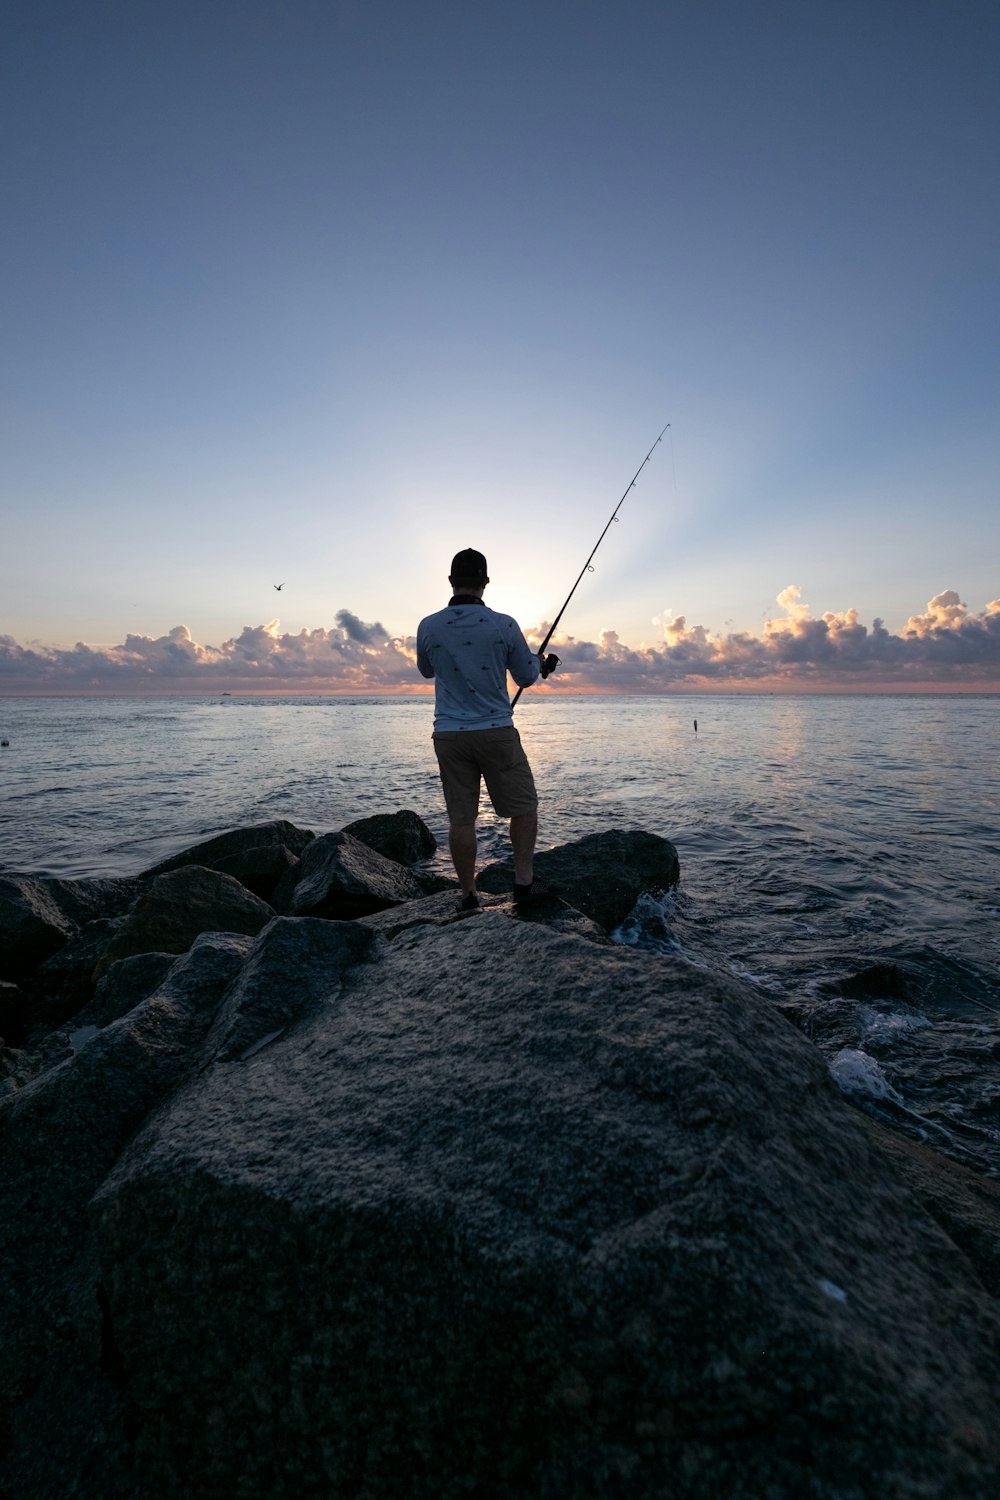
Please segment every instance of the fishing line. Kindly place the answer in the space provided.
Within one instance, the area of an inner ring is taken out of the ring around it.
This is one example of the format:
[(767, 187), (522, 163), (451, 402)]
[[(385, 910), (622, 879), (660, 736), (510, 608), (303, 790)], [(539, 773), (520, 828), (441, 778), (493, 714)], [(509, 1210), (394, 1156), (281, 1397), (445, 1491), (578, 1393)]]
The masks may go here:
[[(593, 571), (592, 560), (611, 526), (618, 518), (618, 512), (665, 433), (672, 425), (668, 422), (661, 431), (640, 465), (616, 506), (549, 630), (537, 654), (542, 656), (576, 590), (587, 571)], [(520, 686), (511, 704), (511, 709), (515, 707), (524, 689)], [(671, 434), (671, 452), (673, 452)]]

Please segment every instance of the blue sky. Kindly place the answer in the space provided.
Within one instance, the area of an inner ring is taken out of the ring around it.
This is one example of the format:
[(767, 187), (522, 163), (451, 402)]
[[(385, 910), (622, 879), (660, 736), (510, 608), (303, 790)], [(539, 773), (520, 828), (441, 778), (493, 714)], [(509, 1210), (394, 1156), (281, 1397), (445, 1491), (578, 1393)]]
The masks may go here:
[[(666, 626), (765, 640), (769, 621), (802, 622), (776, 599), (794, 584), (814, 619), (853, 611), (904, 639), (910, 617), (981, 628), (1000, 684), (1000, 631), (989, 606), (1000, 594), (1000, 89), (1000, 8), (992, 3), (446, 3), (13, 3), (5, 7), (0, 103), (6, 229), (0, 244), (4, 336), (0, 353), (0, 635), (9, 639), (7, 691), (34, 681), (40, 648), (118, 648), (129, 636), (164, 642), (179, 625), (201, 646), (218, 647), (278, 618), (271, 640), (336, 630), (339, 611), (406, 641), (422, 615), (445, 601), (451, 552), (474, 544), (490, 559), (489, 601), (532, 626), (553, 616), (631, 475), (664, 422), (670, 426), (563, 622), (578, 642), (663, 646)], [(960, 618), (926, 604), (953, 591), (966, 611)]]

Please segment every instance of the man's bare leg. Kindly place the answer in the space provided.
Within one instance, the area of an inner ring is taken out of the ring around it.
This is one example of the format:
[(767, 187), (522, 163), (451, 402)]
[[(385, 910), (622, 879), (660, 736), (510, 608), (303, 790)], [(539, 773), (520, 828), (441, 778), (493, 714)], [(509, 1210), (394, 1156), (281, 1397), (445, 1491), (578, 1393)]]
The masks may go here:
[(537, 809), (529, 813), (513, 816), (510, 821), (510, 835), (514, 860), (514, 881), (519, 885), (531, 885), (533, 878), (533, 857), (537, 835), (538, 822)]
[(477, 837), (475, 824), (470, 825), (453, 825), (449, 827), (449, 847), (452, 861), (465, 897), (475, 890), (475, 874), (477, 847)]

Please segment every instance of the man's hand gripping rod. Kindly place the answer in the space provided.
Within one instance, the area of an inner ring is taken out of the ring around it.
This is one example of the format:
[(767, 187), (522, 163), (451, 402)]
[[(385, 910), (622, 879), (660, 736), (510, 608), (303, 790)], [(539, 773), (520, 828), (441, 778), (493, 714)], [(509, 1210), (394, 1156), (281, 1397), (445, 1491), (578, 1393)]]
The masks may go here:
[[(593, 570), (591, 566), (593, 558), (611, 526), (617, 519), (619, 510), (651, 457), (656, 447), (671, 424), (667, 422), (640, 465), (618, 503), (551, 626), (537, 654), (543, 659), (543, 676), (549, 675), (555, 668), (559, 658), (554, 656), (544, 657), (545, 649), (556, 630), (564, 613), (585, 573)], [(520, 687), (510, 705), (514, 709), (524, 689)]]

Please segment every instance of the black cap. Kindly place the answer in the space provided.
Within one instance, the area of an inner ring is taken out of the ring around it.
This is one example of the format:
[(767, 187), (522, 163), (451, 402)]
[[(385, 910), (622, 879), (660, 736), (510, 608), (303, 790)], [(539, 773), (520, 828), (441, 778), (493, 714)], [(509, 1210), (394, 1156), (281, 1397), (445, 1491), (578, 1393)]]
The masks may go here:
[(487, 563), (483, 554), (473, 548), (467, 548), (454, 556), (451, 566), (450, 579), (459, 581), (480, 583), (486, 580), (488, 574)]

